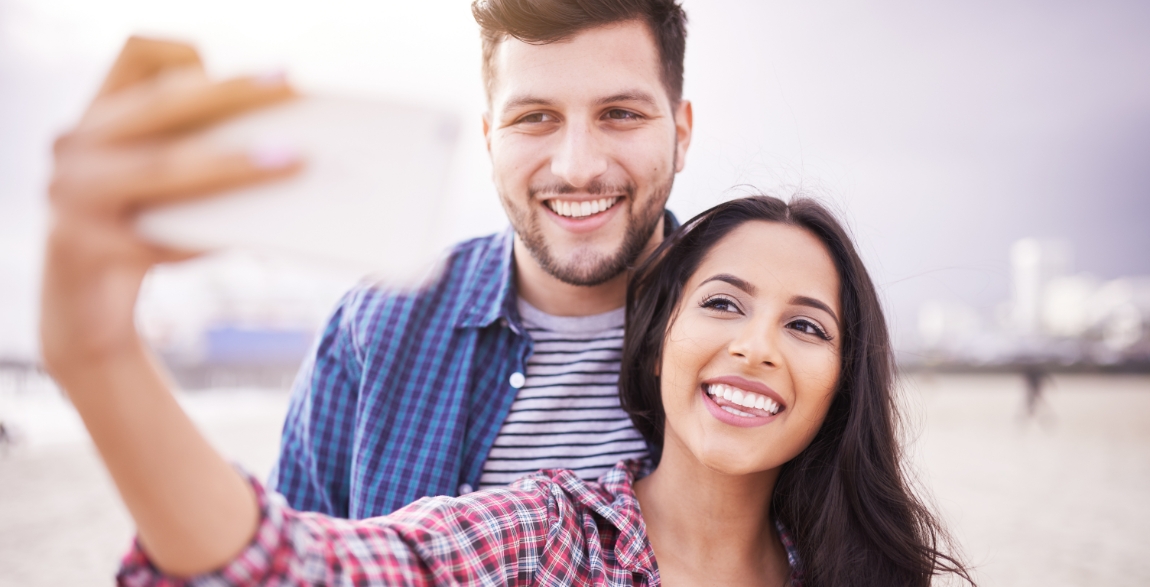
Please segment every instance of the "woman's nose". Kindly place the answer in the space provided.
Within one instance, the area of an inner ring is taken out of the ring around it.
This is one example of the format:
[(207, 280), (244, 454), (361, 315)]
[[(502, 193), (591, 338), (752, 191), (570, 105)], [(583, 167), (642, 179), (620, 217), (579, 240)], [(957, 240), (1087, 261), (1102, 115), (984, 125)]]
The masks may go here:
[(779, 363), (777, 337), (767, 326), (751, 319), (741, 326), (735, 338), (729, 343), (728, 350), (731, 355), (742, 359), (753, 365), (760, 365), (775, 366)]

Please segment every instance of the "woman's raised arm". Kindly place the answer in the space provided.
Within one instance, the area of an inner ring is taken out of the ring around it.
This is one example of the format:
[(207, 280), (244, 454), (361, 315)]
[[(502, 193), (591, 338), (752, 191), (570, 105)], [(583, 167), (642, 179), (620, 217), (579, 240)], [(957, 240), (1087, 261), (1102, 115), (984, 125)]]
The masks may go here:
[(217, 568), (238, 553), (249, 541), (259, 521), (253, 489), (201, 436), (170, 393), (169, 385), (134, 328), (134, 308), (141, 281), (151, 265), (188, 256), (142, 242), (133, 232), (134, 213), (150, 206), (292, 172), (299, 165), (287, 155), (217, 152), (181, 139), (171, 131), (200, 125), (237, 112), (288, 97), (293, 93), (281, 77), (241, 78), (216, 83), (207, 78), (195, 50), (186, 45), (133, 38), (127, 43), (100, 92), (75, 128), (56, 141), (54, 173), (50, 189), (53, 223), (47, 245), (41, 304), (41, 347), (45, 365), (76, 406), (137, 525), (142, 543), (157, 566), (179, 576)]

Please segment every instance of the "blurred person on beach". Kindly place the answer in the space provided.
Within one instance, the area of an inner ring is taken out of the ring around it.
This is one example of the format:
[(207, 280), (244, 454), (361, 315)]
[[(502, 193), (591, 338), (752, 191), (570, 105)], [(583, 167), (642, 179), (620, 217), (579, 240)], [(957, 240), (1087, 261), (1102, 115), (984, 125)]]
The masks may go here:
[[(874, 284), (843, 226), (816, 201), (755, 196), (728, 201), (698, 215), (670, 235), (635, 271), (626, 295), (626, 330), (619, 387), (619, 401), (652, 449), (650, 457), (623, 460), (592, 482), (567, 469), (548, 469), (510, 484), (458, 496), (425, 497), (389, 515), (354, 521), (292, 509), (281, 497), (227, 464), (196, 429), (157, 374), (138, 367), (148, 360), (141, 352), (109, 363), (77, 357), (76, 335), (91, 335), (56, 319), (68, 309), (54, 303), (44, 306), (44, 348), (50, 370), (73, 400), (138, 527), (138, 539), (117, 574), (119, 585), (581, 585), (638, 586), (723, 584), (762, 587), (926, 587), (937, 574), (971, 583), (965, 567), (950, 555), (946, 531), (909, 487), (898, 439), (891, 340)], [(57, 281), (45, 283), (45, 299), (60, 300)]]
[[(512, 227), (505, 232), (461, 243), (447, 254), (443, 274), (414, 293), (365, 284), (348, 293), (337, 307), (296, 382), (271, 483), (297, 509), (353, 519), (385, 514), (423, 496), (465, 494), (478, 488), (505, 485), (521, 475), (545, 468), (568, 468), (590, 481), (622, 459), (645, 457), (649, 447), (619, 405), (617, 391), (627, 275), (678, 223), (664, 208), (676, 173), (683, 168), (692, 130), (692, 105), (681, 97), (687, 16), (674, 0), (480, 0), (471, 6), (481, 31), (488, 110), (482, 122), (495, 185)], [(188, 140), (185, 133), (242, 112), (291, 98), (295, 93), (281, 74), (215, 81), (208, 77), (194, 48), (178, 43), (130, 38), (82, 119), (57, 141), (50, 194), (55, 222), (49, 238), (44, 305), (56, 309), (43, 328), (67, 330), (75, 344), (68, 361), (117, 382), (148, 381), (169, 385), (136, 332), (132, 314), (141, 281), (151, 266), (196, 255), (145, 242), (131, 230), (139, 211), (235, 186), (289, 175), (307, 163), (289, 148), (256, 148), (250, 152), (220, 152)]]

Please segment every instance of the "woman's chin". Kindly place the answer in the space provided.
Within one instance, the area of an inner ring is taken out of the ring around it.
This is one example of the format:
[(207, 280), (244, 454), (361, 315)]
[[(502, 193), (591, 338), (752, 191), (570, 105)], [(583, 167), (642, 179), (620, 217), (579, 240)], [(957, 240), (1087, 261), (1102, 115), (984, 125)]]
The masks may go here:
[(764, 472), (774, 467), (773, 463), (767, 463), (760, 455), (755, 455), (750, 451), (740, 451), (725, 447), (709, 449), (702, 451), (696, 457), (700, 464), (707, 469), (716, 473), (728, 476), (745, 476)]

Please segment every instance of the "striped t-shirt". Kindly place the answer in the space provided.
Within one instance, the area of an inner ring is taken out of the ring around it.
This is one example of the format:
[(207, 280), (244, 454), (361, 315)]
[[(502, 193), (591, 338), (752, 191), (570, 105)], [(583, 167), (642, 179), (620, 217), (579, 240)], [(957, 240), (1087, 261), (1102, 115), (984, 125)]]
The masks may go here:
[(480, 488), (505, 485), (525, 474), (548, 468), (569, 468), (584, 480), (594, 480), (622, 459), (641, 458), (647, 454), (646, 444), (620, 406), (617, 387), (623, 336), (624, 309), (586, 317), (560, 317), (547, 314), (519, 299), (518, 309), (535, 349), (527, 364), (524, 384), (519, 390), (485, 463), (480, 481)]

